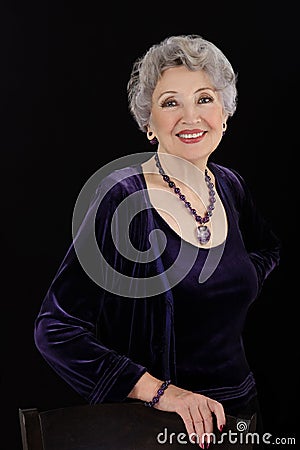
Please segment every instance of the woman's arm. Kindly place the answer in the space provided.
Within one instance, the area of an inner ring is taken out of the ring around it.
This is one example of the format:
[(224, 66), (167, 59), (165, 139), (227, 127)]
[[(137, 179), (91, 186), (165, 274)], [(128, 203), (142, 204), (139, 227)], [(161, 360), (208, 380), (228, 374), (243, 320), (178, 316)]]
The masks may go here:
[(280, 257), (281, 244), (279, 239), (274, 232), (270, 224), (262, 214), (253, 198), (251, 191), (246, 183), (239, 173), (231, 169), (236, 178), (234, 182), (235, 186), (235, 193), (237, 200), (237, 206), (239, 213), (239, 223), (245, 246), (254, 265), (257, 271), (260, 290), (267, 276), (279, 265)]
[[(102, 192), (98, 192), (87, 213), (81, 229), (69, 249), (44, 299), (39, 313), (35, 322), (34, 337), (37, 348), (51, 367), (84, 398), (90, 403), (97, 403), (105, 401), (120, 401), (125, 399), (137, 381), (146, 370), (142, 365), (129, 359), (125, 354), (121, 354), (103, 344), (96, 336), (96, 326), (103, 307), (107, 298), (107, 292), (90, 278), (80, 263), (74, 246), (74, 242), (83, 248), (90, 232), (85, 236), (86, 231), (95, 217), (95, 207), (97, 212), (96, 219), (91, 230), (96, 233), (98, 239), (100, 251), (107, 255), (107, 261), (120, 271), (113, 243), (109, 237), (111, 217), (124, 194), (117, 184), (98, 206), (98, 197)], [(99, 270), (105, 278), (105, 266), (99, 263)], [(119, 333), (117, 328), (114, 333)]]

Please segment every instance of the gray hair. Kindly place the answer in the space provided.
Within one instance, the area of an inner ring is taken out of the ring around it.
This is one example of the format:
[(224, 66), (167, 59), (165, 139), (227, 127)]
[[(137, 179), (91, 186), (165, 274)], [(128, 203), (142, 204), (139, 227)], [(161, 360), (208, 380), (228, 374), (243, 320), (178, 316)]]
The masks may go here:
[(190, 70), (204, 70), (210, 78), (216, 90), (220, 92), (224, 111), (228, 117), (233, 115), (236, 109), (237, 101), (237, 91), (236, 87), (237, 77), (230, 63), (221, 50), (217, 48), (214, 44), (197, 35), (181, 35), (168, 37), (158, 44), (153, 45), (145, 54), (134, 62), (130, 78), (127, 87), (130, 111), (138, 124), (140, 129), (145, 132), (150, 118), (152, 103), (152, 95), (158, 81), (164, 71), (169, 68), (184, 65)]

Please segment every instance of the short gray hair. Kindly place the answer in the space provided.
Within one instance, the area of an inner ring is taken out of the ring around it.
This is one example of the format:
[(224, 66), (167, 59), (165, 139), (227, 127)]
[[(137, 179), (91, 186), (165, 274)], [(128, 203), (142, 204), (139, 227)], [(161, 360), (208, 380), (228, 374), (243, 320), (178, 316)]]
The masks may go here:
[(164, 71), (169, 68), (184, 65), (190, 70), (204, 70), (210, 78), (216, 90), (220, 92), (225, 114), (229, 117), (233, 115), (236, 109), (237, 101), (237, 90), (236, 88), (237, 76), (234, 71), (231, 64), (219, 48), (199, 35), (192, 35), (181, 35), (168, 37), (158, 44), (153, 45), (145, 54), (134, 62), (127, 88), (129, 104), (129, 108), (140, 129), (145, 132), (150, 118), (152, 103), (152, 95), (158, 81)]

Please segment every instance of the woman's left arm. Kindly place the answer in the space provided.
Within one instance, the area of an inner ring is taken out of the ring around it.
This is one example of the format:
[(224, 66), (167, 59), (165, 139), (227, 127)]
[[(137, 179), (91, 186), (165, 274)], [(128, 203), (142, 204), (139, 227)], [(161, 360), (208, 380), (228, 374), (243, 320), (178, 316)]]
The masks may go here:
[(237, 178), (238, 184), (236, 184), (238, 197), (239, 223), (246, 249), (252, 261), (256, 268), (259, 281), (259, 287), (261, 288), (263, 283), (268, 276), (279, 264), (280, 259), (281, 243), (278, 237), (273, 230), (268, 220), (263, 215), (256, 204), (249, 187), (239, 173), (233, 171)]

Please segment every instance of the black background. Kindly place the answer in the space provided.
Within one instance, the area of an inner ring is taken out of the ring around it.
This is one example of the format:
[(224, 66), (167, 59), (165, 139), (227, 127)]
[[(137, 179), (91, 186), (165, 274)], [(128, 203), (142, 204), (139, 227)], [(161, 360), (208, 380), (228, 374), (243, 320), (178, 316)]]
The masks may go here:
[(196, 33), (212, 41), (225, 52), (238, 75), (239, 102), (237, 112), (229, 122), (226, 134), (214, 156), (216, 161), (239, 170), (251, 187), (259, 205), (281, 239), (283, 247), (281, 264), (266, 282), (263, 292), (250, 310), (245, 332), (245, 344), (249, 361), (257, 379), (266, 431), (280, 437), (294, 435), (296, 431), (296, 418), (294, 414), (297, 387), (296, 362), (298, 351), (296, 344), (298, 286), (294, 227), (298, 206), (295, 189), (295, 158), (299, 151), (298, 139), (299, 125), (299, 45), (297, 14), (288, 3), (255, 2), (234, 4), (229, 2), (195, 2), (176, 6), (173, 2), (163, 4), (122, 2), (105, 5), (98, 2), (53, 2), (2, 2), (0, 20), (1, 73), (1, 144), (2, 278), (1, 327), (2, 333), (1, 408), (6, 411), (0, 446), (5, 450), (21, 450), (18, 416), (18, 408), (49, 408), (82, 403), (82, 399), (49, 368), (35, 348), (33, 340), (33, 323), (46, 291), (71, 240), (71, 222), (74, 205), (81, 188), (90, 176), (107, 162), (127, 154), (153, 150), (128, 113), (126, 87), (133, 61), (144, 53), (149, 46), (172, 34)]

